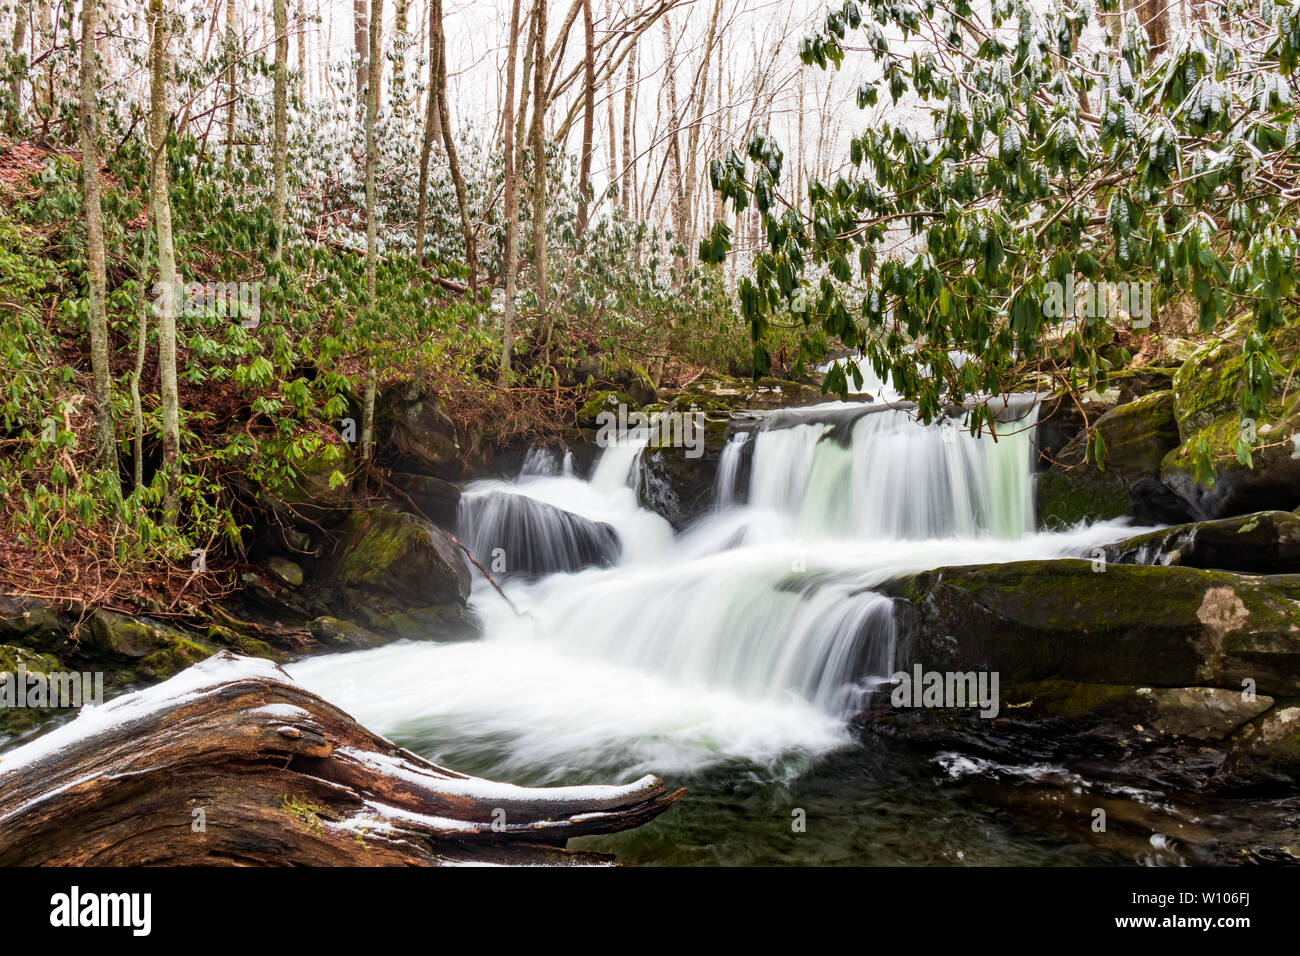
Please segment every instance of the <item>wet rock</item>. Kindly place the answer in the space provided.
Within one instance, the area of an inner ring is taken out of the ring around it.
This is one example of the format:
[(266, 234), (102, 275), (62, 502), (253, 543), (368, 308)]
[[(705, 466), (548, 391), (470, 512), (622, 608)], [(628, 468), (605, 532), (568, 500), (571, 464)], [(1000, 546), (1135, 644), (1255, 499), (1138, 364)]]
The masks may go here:
[(309, 626), (309, 630), (325, 649), (333, 651), (364, 649), (388, 643), (388, 639), (353, 622), (329, 616), (323, 615), (312, 621)]
[(1300, 706), (1292, 702), (1288, 705), (1275, 708), (1253, 722), (1234, 737), (1233, 744), (1216, 783), (1226, 787), (1255, 787), (1272, 784), (1282, 785), (1290, 789), (1300, 782)]
[(1255, 573), (1300, 573), (1300, 516), (1288, 511), (1273, 511), (1217, 520), (1183, 524), (1134, 537), (1105, 548), (1106, 560), (1113, 563), (1177, 566)]

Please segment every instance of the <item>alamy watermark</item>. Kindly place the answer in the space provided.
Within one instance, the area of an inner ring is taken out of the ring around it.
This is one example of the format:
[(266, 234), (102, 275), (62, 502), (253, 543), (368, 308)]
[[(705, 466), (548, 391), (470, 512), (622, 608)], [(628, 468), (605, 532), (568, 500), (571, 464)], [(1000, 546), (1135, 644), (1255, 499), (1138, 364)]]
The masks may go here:
[(1074, 274), (1068, 274), (1064, 282), (1052, 280), (1045, 284), (1044, 315), (1050, 318), (1064, 319), (1078, 315), (1087, 318), (1117, 318), (1127, 314), (1132, 329), (1147, 329), (1151, 323), (1153, 295), (1153, 282), (1131, 282), (1090, 281), (1086, 279), (1076, 282)]
[(0, 672), (0, 708), (78, 708), (84, 705), (100, 705), (103, 701), (104, 672), (29, 672), (21, 661), (16, 672)]
[(619, 404), (616, 410), (605, 410), (596, 415), (598, 430), (595, 443), (602, 448), (647, 444), (654, 447), (683, 447), (687, 458), (696, 459), (703, 455), (705, 436), (705, 417), (703, 412), (653, 412), (629, 411), (625, 404)]
[(171, 314), (193, 318), (213, 316), (240, 320), (239, 324), (246, 328), (256, 328), (260, 322), (261, 282), (184, 282), (178, 279), (170, 289), (166, 283), (156, 283), (152, 289), (154, 316), (161, 316), (171, 310)]
[(891, 679), (895, 686), (891, 694), (891, 703), (897, 708), (979, 708), (980, 717), (995, 718), (1000, 711), (999, 672), (949, 672), (925, 671), (920, 663), (914, 665), (912, 672), (895, 672)]

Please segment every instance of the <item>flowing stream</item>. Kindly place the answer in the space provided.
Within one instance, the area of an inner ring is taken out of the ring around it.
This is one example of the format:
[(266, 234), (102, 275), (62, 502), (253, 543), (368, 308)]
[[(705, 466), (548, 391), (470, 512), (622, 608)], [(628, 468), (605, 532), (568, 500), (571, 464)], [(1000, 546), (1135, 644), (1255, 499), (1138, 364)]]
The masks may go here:
[[(848, 724), (866, 694), (892, 673), (895, 633), (890, 602), (872, 589), (893, 576), (942, 566), (1085, 554), (1124, 533), (1113, 523), (1057, 533), (1035, 533), (1032, 478), (1034, 405), (1027, 401), (1004, 410), (998, 437), (973, 437), (954, 419), (921, 427), (905, 409), (845, 402), (767, 414), (729, 440), (718, 464), (713, 509), (680, 534), (638, 502), (642, 448), (634, 441), (604, 449), (585, 480), (568, 459), (532, 454), (516, 481), (478, 481), (464, 490), (460, 533), (485, 563), (499, 556), (505, 588), (519, 615), (477, 574), (471, 603), (485, 625), (483, 640), (454, 644), (406, 642), (361, 652), (308, 659), (289, 668), (294, 677), (400, 744), (462, 771), (528, 784), (628, 780), (650, 771), (693, 790), (685, 802), (646, 829), (601, 842), (627, 860), (645, 862), (1043, 862), (1053, 852), (1049, 843), (973, 812), (942, 766), (864, 748)], [(796, 841), (789, 821), (800, 810), (817, 823)], [(510, 574), (512, 559), (531, 573)]]

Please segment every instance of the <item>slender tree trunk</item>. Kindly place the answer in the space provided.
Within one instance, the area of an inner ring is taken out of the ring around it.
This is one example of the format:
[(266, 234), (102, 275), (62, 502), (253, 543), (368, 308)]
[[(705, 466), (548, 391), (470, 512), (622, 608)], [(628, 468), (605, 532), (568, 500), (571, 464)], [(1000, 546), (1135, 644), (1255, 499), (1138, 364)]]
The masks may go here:
[(146, 220), (142, 238), (142, 256), (138, 267), (139, 286), (136, 305), (137, 325), (137, 342), (135, 366), (131, 381), (131, 392), (134, 432), (133, 477), (134, 490), (138, 491), (143, 487), (144, 435), (145, 425), (141, 397), (141, 384), (147, 348), (147, 295), (151, 253), (151, 236), (153, 229), (153, 208), (151, 203), (146, 203)]
[[(615, 68), (612, 62), (605, 78), (606, 115), (608, 138), (607, 179), (610, 186), (614, 186), (618, 159), (616, 117), (614, 93), (614, 80)], [(612, 0), (606, 0), (605, 11), (606, 24), (613, 24)], [(617, 200), (610, 189), (609, 196), (612, 205), (610, 212), (611, 216), (617, 204)]]
[(713, 57), (718, 35), (718, 22), (723, 0), (715, 0), (708, 31), (702, 63), (696, 77), (695, 87), (692, 91), (696, 106), (692, 124), (688, 134), (687, 167), (682, 199), (685, 223), (690, 233), (682, 236), (681, 240), (686, 247), (688, 257), (692, 256), (696, 243), (694, 208), (698, 182), (697, 174), (700, 137), (707, 97), (709, 70)]
[(447, 81), (446, 46), (442, 20), (442, 0), (431, 0), (437, 19), (431, 21), (431, 27), (434, 31), (434, 43), (436, 47), (437, 83), (435, 90), (431, 91), (436, 96), (444, 146), (456, 193), (466, 253), (466, 262), (469, 274), (469, 289), (474, 292), (477, 288), (477, 266), (474, 233), (469, 211), (467, 193), (458, 158), (451, 126), (446, 93)]
[(358, 98), (367, 85), (369, 73), (369, 36), (367, 6), (368, 0), (354, 0), (354, 48), (358, 61), (355, 80), (356, 93)]
[(594, 144), (595, 100), (595, 86), (596, 82), (594, 22), (592, 8), (592, 0), (583, 0), (584, 48), (584, 113), (582, 147), (578, 186), (579, 196), (575, 234), (580, 238), (587, 228), (591, 195), (590, 176)]
[(225, 168), (228, 173), (233, 170), (237, 95), (236, 83), (237, 31), (234, 0), (229, 0), (226, 13), (227, 39), (227, 55), (229, 62), (225, 77), (228, 103), (226, 110), (226, 149), (224, 159)]
[[(367, 232), (366, 260), (367, 320), (373, 329), (376, 321), (377, 249), (377, 225), (375, 217), (375, 169), (377, 162), (377, 147), (375, 133), (376, 119), (379, 107), (382, 69), (376, 69), (371, 72), (374, 82), (367, 85), (365, 124), (365, 193)], [(361, 459), (367, 463), (372, 459), (373, 425), (377, 374), (373, 346), (368, 350), (361, 436)], [(382, 12), (383, 0), (370, 0), (369, 21), (368, 62), (375, 65), (382, 63)]]
[(150, 147), (152, 152), (151, 195), (158, 244), (159, 294), (159, 365), (162, 423), (162, 455), (167, 491), (164, 504), (165, 519), (173, 524), (176, 517), (176, 470), (179, 457), (179, 404), (176, 364), (176, 266), (168, 183), (168, 115), (166, 99), (167, 48), (168, 40), (164, 0), (149, 0), (150, 48)]
[(546, 244), (547, 186), (545, 139), (545, 117), (547, 105), (547, 62), (546, 45), (547, 23), (546, 10), (547, 0), (536, 0), (536, 30), (534, 58), (532, 141), (534, 170), (533, 193), (533, 249), (534, 277), (538, 308), (545, 330), (545, 348), (548, 358), (552, 324), (549, 312), (549, 279)]
[(80, 131), (83, 165), (84, 202), (87, 232), (87, 256), (89, 268), (89, 305), (88, 326), (96, 406), (96, 452), (100, 467), (115, 470), (114, 429), (108, 331), (105, 310), (105, 255), (99, 166), (96, 55), (95, 32), (98, 0), (83, 0), (80, 60)]
[(398, 55), (394, 57), (391, 102), (405, 102), (405, 75), (404, 71), (405, 55), (410, 42), (407, 33), (409, 0), (395, 0), (395, 26), (393, 44), (394, 52)]
[(308, 94), (307, 83), (307, 18), (305, 10), (305, 0), (298, 0), (295, 17), (298, 28), (298, 34), (296, 46), (297, 57), (299, 93), (304, 97)]
[[(663, 20), (667, 54), (665, 73), (665, 93), (668, 117), (667, 141), (669, 181), (669, 200), (675, 245), (685, 243), (688, 237), (684, 203), (683, 174), (679, 130), (678, 105), (675, 77), (675, 50), (669, 15), (665, 14)], [(674, 255), (674, 278), (679, 280), (685, 264), (685, 256)]]
[(275, 237), (273, 255), (276, 262), (281, 259), (283, 247), (287, 200), (287, 103), (288, 81), (288, 24), (286, 0), (273, 0), (273, 11), (275, 35), (275, 57), (273, 91), (273, 185), (272, 218)]
[(622, 207), (625, 218), (631, 219), (633, 212), (632, 205), (636, 188), (635, 181), (635, 161), (633, 149), (634, 91), (637, 80), (636, 71), (637, 47), (634, 39), (628, 58), (626, 82), (624, 94), (624, 109), (622, 139), (623, 164), (621, 189)]
[(512, 373), (512, 359), (514, 332), (519, 207), (518, 192), (518, 169), (516, 165), (514, 100), (520, 24), (520, 0), (512, 0), (511, 17), (508, 49), (503, 123), (504, 149), (504, 200), (505, 234), (503, 254), (504, 288), (504, 313), (502, 351), (499, 378), (500, 384), (509, 385)]
[(418, 186), (415, 255), (417, 262), (422, 264), (427, 225), (428, 187), (432, 147), (435, 141), (441, 138), (437, 90), (439, 67), (435, 38), (439, 32), (435, 27), (435, 21), (441, 22), (439, 4), (429, 2), (429, 76), (424, 124), (422, 135), (420, 167)]
[(18, 58), (26, 59), (25, 54), (26, 32), (28, 17), (28, 0), (17, 0), (14, 10), (15, 20), (11, 45), (11, 54), (14, 59), (14, 68), (10, 86), (11, 101), (9, 107), (8, 127), (11, 133), (17, 133), (21, 116), (22, 88), (22, 72), (16, 68)]

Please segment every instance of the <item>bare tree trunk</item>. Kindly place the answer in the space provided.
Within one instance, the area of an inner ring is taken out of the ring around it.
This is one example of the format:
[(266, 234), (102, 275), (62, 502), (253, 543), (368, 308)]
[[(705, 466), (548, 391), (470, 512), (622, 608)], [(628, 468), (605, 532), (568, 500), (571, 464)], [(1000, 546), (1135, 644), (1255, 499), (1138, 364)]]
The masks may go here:
[(11, 54), (14, 59), (14, 68), (10, 86), (11, 101), (9, 107), (8, 127), (11, 133), (17, 132), (22, 112), (21, 108), (22, 98), (22, 73), (16, 68), (18, 58), (25, 58), (24, 45), (26, 41), (26, 31), (29, 14), (28, 9), (28, 0), (17, 0), (15, 7), (15, 20), (11, 45)]
[(439, 5), (431, 2), (429, 6), (429, 77), (424, 125), (422, 133), (421, 155), (418, 188), (415, 256), (418, 263), (424, 262), (424, 247), (427, 228), (428, 187), (430, 162), (433, 143), (441, 138), (440, 116), (436, 92), (438, 84), (439, 60), (435, 46), (435, 38), (439, 32), (435, 27), (435, 20), (441, 22)]
[(596, 81), (594, 23), (591, 0), (583, 0), (584, 46), (584, 113), (582, 147), (578, 185), (579, 199), (575, 229), (576, 234), (580, 239), (587, 228), (591, 195), (590, 173), (594, 147), (595, 91)]
[(307, 20), (305, 9), (305, 0), (298, 0), (295, 17), (298, 27), (298, 34), (296, 48), (299, 77), (298, 81), (300, 95), (305, 97), (308, 93), (307, 84)]
[(275, 34), (275, 54), (273, 100), (273, 186), (272, 217), (274, 233), (273, 257), (277, 262), (282, 258), (287, 200), (287, 98), (288, 76), (288, 24), (286, 0), (273, 0), (273, 13)]
[[(616, 174), (618, 161), (616, 117), (613, 80), (616, 71), (612, 62), (605, 78), (606, 108), (606, 116), (608, 131), (607, 179), (610, 186), (614, 186), (614, 178)], [(612, 0), (606, 0), (605, 11), (605, 20), (608, 25), (613, 23)], [(618, 203), (610, 189), (610, 198), (612, 206), (610, 212), (611, 216)]]
[[(686, 210), (684, 201), (683, 174), (679, 133), (678, 103), (676, 94), (674, 42), (669, 15), (665, 14), (663, 20), (667, 55), (665, 71), (665, 93), (668, 113), (667, 156), (669, 175), (669, 198), (673, 227), (674, 245), (687, 242)], [(685, 256), (674, 254), (674, 278), (679, 280), (685, 264)]]
[(236, 59), (237, 31), (235, 15), (235, 3), (231, 0), (227, 5), (226, 19), (227, 33), (227, 55), (230, 59), (225, 78), (226, 82), (228, 104), (226, 112), (226, 148), (224, 160), (226, 170), (228, 174), (233, 168), (237, 95), (236, 84)]
[(531, 136), (533, 151), (534, 176), (533, 189), (533, 251), (534, 277), (538, 308), (545, 330), (545, 349), (548, 356), (552, 322), (549, 312), (549, 275), (546, 244), (547, 190), (546, 183), (545, 118), (547, 103), (547, 59), (546, 46), (547, 24), (546, 10), (547, 0), (535, 0), (536, 24), (533, 91), (534, 104)]
[(445, 36), (443, 30), (443, 17), (442, 0), (432, 0), (436, 21), (432, 18), (430, 26), (434, 31), (434, 43), (436, 47), (437, 85), (431, 93), (436, 96), (444, 146), (456, 193), (464, 240), (469, 278), (468, 284), (471, 292), (477, 289), (477, 262), (474, 233), (468, 207), (467, 193), (458, 158), (452, 132), (446, 93), (447, 77)]
[(1162, 52), (1168, 41), (1169, 25), (1169, 5), (1172, 0), (1138, 0), (1138, 16), (1148, 34), (1150, 56), (1153, 58)]
[(367, 0), (354, 0), (354, 49), (358, 59), (355, 84), (356, 93), (358, 97), (367, 86), (369, 73), (369, 52), (368, 48), (369, 36), (367, 13)]
[(409, 38), (407, 34), (409, 0), (395, 0), (395, 27), (393, 45), (394, 51), (398, 54), (393, 61), (392, 102), (404, 101), (405, 74), (404, 70), (406, 49), (409, 45)]
[(637, 47), (634, 40), (628, 57), (626, 81), (624, 96), (624, 109), (622, 139), (623, 164), (621, 189), (623, 215), (628, 219), (632, 218), (632, 204), (636, 187), (636, 162), (633, 149), (634, 91), (637, 81)]
[(164, 0), (149, 0), (150, 48), (150, 146), (152, 153), (151, 194), (158, 244), (159, 296), (159, 368), (161, 399), (163, 465), (167, 490), (164, 503), (164, 514), (168, 523), (174, 523), (177, 509), (176, 470), (179, 457), (179, 404), (176, 364), (176, 266), (168, 183), (168, 115), (166, 99), (167, 48), (168, 40)]
[(505, 234), (503, 254), (504, 288), (504, 314), (501, 364), (499, 372), (499, 382), (505, 386), (510, 383), (514, 333), (519, 203), (518, 198), (518, 170), (515, 157), (514, 103), (520, 20), (520, 0), (512, 0), (503, 120), (504, 152), (504, 200)]
[[(377, 146), (375, 134), (376, 119), (379, 107), (382, 70), (377, 69), (372, 72), (375, 81), (366, 85), (365, 140), (365, 192), (367, 235), (366, 257), (367, 321), (373, 326), (375, 321), (377, 272), (377, 224), (375, 218), (375, 169), (377, 162)], [(372, 457), (373, 426), (377, 373), (373, 348), (367, 350), (366, 378), (363, 401), (363, 418), (360, 440), (362, 461), (368, 464)], [(378, 65), (382, 59), (382, 0), (370, 0), (368, 42), (368, 62)]]
[(147, 295), (151, 250), (151, 236), (154, 221), (152, 203), (146, 205), (146, 220), (142, 238), (143, 248), (138, 270), (139, 286), (136, 305), (137, 325), (137, 342), (135, 366), (131, 381), (131, 394), (134, 429), (133, 481), (134, 490), (139, 491), (143, 486), (143, 462), (144, 458), (143, 439), (145, 427), (140, 390), (147, 348)]
[(87, 237), (87, 256), (89, 268), (89, 305), (88, 326), (96, 406), (96, 455), (101, 468), (116, 470), (116, 463), (108, 330), (105, 311), (105, 255), (99, 166), (96, 56), (95, 33), (98, 0), (83, 0), (80, 60), (80, 131), (83, 165), (83, 184)]
[(689, 233), (683, 236), (681, 240), (687, 249), (687, 257), (691, 256), (696, 243), (694, 207), (698, 183), (698, 153), (704, 113), (708, 98), (707, 94), (709, 70), (717, 43), (719, 16), (723, 0), (715, 0), (707, 35), (704, 54), (691, 94), (695, 98), (696, 108), (691, 128), (688, 135), (688, 154), (686, 178), (681, 202), (685, 210), (684, 217)]

